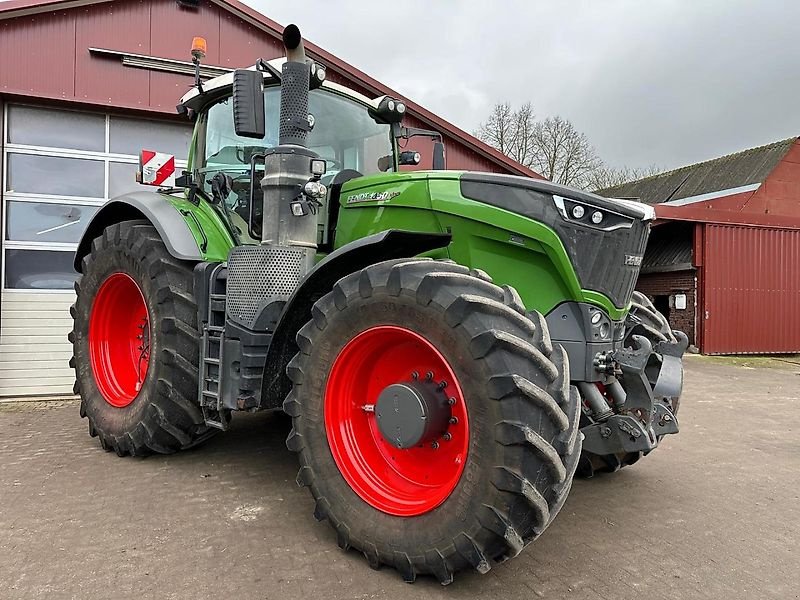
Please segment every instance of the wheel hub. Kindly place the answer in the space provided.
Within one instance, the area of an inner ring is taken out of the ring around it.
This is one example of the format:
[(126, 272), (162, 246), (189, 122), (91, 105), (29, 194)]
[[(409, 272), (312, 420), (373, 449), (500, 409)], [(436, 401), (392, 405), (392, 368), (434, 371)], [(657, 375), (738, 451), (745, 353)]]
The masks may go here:
[(410, 382), (412, 383), (398, 383), (387, 386), (381, 392), (375, 407), (375, 412), (378, 428), (384, 439), (390, 444), (399, 449), (406, 449), (417, 445), (435, 441), (446, 432), (451, 416), (451, 411), (445, 395), (432, 383)]

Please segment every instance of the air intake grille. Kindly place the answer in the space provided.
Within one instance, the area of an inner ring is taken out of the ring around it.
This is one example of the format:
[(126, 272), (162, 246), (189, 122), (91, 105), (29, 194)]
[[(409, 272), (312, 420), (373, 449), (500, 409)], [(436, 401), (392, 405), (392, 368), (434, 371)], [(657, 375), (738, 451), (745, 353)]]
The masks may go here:
[(251, 328), (264, 307), (277, 300), (286, 300), (293, 293), (302, 277), (308, 249), (301, 248), (270, 246), (242, 246), (232, 250), (228, 259), (228, 272), (226, 310), (228, 317)]

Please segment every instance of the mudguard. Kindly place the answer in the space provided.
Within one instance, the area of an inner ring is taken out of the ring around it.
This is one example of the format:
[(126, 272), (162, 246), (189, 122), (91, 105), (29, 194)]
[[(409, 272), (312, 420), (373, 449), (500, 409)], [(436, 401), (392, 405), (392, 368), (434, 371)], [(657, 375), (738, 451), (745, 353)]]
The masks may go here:
[(413, 257), (426, 252), (446, 247), (451, 242), (451, 233), (429, 233), (394, 230), (387, 230), (351, 242), (339, 248), (318, 263), (305, 277), (286, 303), (279, 319), (268, 351), (262, 387), (262, 409), (279, 407), (291, 386), (285, 371), (288, 363), (297, 351), (295, 339), (296, 333), (311, 317), (312, 306), (317, 300), (330, 291), (338, 280), (355, 271), (376, 263), (397, 258)]
[(75, 270), (81, 273), (81, 264), (83, 257), (89, 253), (92, 241), (101, 234), (106, 227), (125, 220), (146, 219), (155, 227), (171, 255), (177, 259), (198, 261), (203, 260), (203, 255), (189, 227), (183, 217), (170, 201), (160, 194), (155, 192), (142, 191), (128, 194), (115, 198), (104, 205), (91, 219), (78, 245), (74, 261)]

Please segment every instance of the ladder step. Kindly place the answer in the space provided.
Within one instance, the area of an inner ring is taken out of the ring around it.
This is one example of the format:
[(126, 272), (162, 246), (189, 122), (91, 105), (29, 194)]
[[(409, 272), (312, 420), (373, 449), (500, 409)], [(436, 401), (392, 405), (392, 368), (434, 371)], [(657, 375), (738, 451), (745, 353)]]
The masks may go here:
[(206, 363), (215, 365), (219, 365), (220, 363), (219, 359), (211, 358), (204, 358), (203, 360), (205, 364)]
[(214, 398), (218, 398), (218, 394), (216, 392), (212, 392), (207, 390), (205, 390), (201, 393), (205, 396), (211, 397)]

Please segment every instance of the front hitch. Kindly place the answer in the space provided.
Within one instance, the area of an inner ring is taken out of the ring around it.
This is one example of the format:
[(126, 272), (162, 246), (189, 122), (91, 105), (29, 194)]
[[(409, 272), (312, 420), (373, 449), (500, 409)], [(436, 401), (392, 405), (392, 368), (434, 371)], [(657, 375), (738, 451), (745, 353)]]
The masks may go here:
[(633, 336), (634, 347), (618, 349), (605, 358), (605, 362), (613, 361), (615, 370), (619, 372), (623, 385), (608, 385), (607, 389), (614, 402), (615, 414), (604, 420), (582, 428), (584, 436), (584, 450), (600, 455), (643, 452), (647, 453), (656, 447), (663, 435), (677, 433), (680, 428), (671, 403), (681, 395), (683, 380), (682, 356), (688, 346), (688, 340), (684, 333), (676, 332), (677, 342), (660, 342), (654, 347), (646, 337)]

